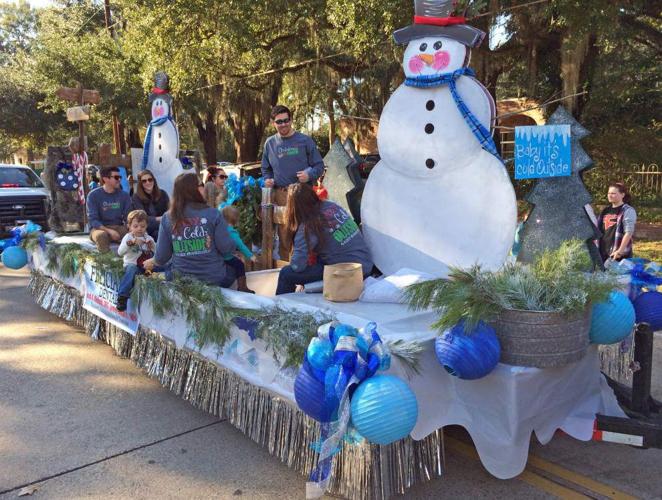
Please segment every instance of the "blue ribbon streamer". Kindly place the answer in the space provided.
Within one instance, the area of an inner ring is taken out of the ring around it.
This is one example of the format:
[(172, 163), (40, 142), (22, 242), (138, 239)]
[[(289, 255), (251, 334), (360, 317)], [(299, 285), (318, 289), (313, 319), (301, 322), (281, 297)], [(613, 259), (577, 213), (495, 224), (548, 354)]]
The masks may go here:
[[(330, 341), (334, 349), (332, 362), (325, 371), (314, 368), (305, 356), (302, 369), (307, 369), (319, 380), (324, 383), (324, 408), (332, 414), (332, 422), (321, 424), (321, 441), (318, 446), (320, 456), (317, 467), (312, 471), (307, 487), (307, 497), (312, 498), (322, 495), (329, 483), (334, 455), (340, 451), (343, 440), (347, 438), (350, 415), (350, 391), (361, 382), (371, 377), (379, 370), (389, 369), (390, 363), (390, 354), (378, 335), (375, 323), (369, 323), (361, 332), (348, 325), (341, 324), (330, 327), (327, 334), (322, 328), (318, 334), (318, 338)], [(350, 431), (349, 435), (350, 441), (357, 441), (357, 436)]]
[(434, 75), (423, 75), (405, 78), (405, 85), (418, 88), (427, 88), (448, 85), (456, 105), (473, 134), (478, 140), (482, 148), (493, 155), (501, 161), (503, 161), (498, 152), (490, 131), (486, 129), (469, 109), (457, 90), (456, 79), (463, 75), (475, 77), (475, 72), (470, 68), (463, 67), (453, 72)]

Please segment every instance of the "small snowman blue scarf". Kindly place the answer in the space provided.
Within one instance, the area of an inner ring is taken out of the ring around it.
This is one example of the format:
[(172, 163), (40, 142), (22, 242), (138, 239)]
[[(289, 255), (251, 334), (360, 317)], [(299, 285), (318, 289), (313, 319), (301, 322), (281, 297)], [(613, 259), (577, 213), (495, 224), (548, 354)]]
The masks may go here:
[(152, 127), (163, 125), (166, 121), (171, 120), (170, 116), (165, 116), (160, 118), (154, 119), (149, 123), (146, 133), (144, 144), (142, 163), (142, 170), (147, 169), (149, 151), (151, 140), (152, 131)]
[(492, 154), (498, 159), (502, 161), (490, 132), (478, 120), (469, 109), (462, 99), (457, 90), (456, 81), (459, 77), (465, 75), (474, 77), (475, 73), (472, 69), (464, 67), (451, 73), (447, 73), (435, 75), (424, 75), (406, 78), (405, 85), (413, 87), (422, 88), (436, 87), (448, 84), (456, 105), (473, 134), (477, 138), (483, 149)]

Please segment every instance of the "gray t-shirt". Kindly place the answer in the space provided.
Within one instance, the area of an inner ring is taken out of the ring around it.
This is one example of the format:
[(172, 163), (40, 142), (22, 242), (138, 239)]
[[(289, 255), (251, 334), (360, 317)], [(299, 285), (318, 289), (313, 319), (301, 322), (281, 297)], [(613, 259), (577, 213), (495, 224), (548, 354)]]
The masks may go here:
[(290, 264), (293, 270), (299, 272), (307, 268), (309, 252), (311, 249), (317, 253), (318, 260), (321, 264), (358, 263), (362, 265), (364, 276), (372, 271), (373, 263), (369, 250), (357, 225), (350, 215), (342, 208), (333, 202), (325, 201), (321, 203), (320, 211), (323, 235), (321, 244), (314, 235), (310, 234), (310, 248), (306, 242), (304, 225), (299, 226), (294, 238), (294, 249)]
[(226, 222), (218, 210), (200, 205), (188, 205), (184, 212), (185, 217), (174, 231), (171, 223), (169, 213), (164, 214), (161, 220), (159, 234), (155, 256), (156, 262), (160, 265), (164, 265), (172, 258), (172, 272), (192, 276), (204, 282), (214, 285), (221, 286), (226, 276), (226, 265), (222, 255), (235, 251), (235, 244), (228, 231)]
[(262, 174), (265, 179), (274, 179), (276, 187), (285, 187), (298, 182), (297, 171), (307, 171), (311, 182), (316, 180), (324, 173), (324, 164), (320, 153), (312, 138), (296, 131), (291, 137), (283, 138), (278, 133), (268, 138), (265, 143), (262, 159)]
[(126, 224), (126, 219), (132, 204), (129, 194), (120, 189), (117, 190), (112, 193), (108, 193), (100, 186), (89, 193), (87, 199), (87, 213), (90, 228), (97, 228), (101, 226), (120, 226)]

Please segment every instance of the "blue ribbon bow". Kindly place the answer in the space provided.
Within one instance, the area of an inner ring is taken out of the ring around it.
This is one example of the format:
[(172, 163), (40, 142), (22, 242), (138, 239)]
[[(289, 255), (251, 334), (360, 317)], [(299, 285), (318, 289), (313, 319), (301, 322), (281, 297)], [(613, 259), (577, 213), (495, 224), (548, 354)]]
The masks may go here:
[(310, 371), (324, 386), (324, 407), (332, 416), (332, 422), (321, 424), (321, 443), (319, 447), (318, 465), (312, 472), (306, 487), (308, 499), (321, 496), (327, 488), (330, 479), (333, 457), (341, 449), (341, 442), (348, 431), (350, 416), (350, 393), (353, 387), (372, 376), (379, 370), (387, 370), (390, 366), (390, 354), (378, 335), (375, 323), (371, 322), (361, 331), (344, 324), (333, 325), (327, 330), (320, 328), (317, 338), (324, 342), (329, 342), (333, 349), (333, 355), (328, 366), (324, 369), (312, 365), (309, 359), (311, 346), (306, 355), (302, 368)]
[(445, 85), (448, 85), (456, 105), (473, 134), (478, 140), (482, 148), (493, 155), (502, 162), (502, 160), (498, 152), (490, 131), (486, 129), (469, 109), (458, 92), (456, 81), (459, 77), (464, 75), (468, 76), (475, 77), (474, 71), (470, 68), (463, 67), (453, 72), (434, 75), (423, 75), (405, 78), (405, 85), (420, 88), (427, 88)]

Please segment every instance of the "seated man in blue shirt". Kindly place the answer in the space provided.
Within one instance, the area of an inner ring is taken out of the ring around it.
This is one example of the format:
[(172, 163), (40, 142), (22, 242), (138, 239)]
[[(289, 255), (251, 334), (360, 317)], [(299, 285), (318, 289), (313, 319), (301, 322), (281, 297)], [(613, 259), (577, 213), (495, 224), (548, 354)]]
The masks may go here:
[(128, 214), (131, 208), (131, 199), (128, 193), (124, 192), (121, 188), (120, 182), (121, 178), (118, 167), (103, 167), (101, 171), (102, 186), (95, 189), (88, 194), (87, 201), (87, 213), (90, 230), (90, 239), (96, 243), (99, 252), (104, 253), (109, 251), (111, 242), (119, 243), (128, 231), (126, 224)]
[[(272, 110), (270, 116), (277, 133), (268, 138), (264, 145), (262, 160), (262, 174), (265, 180), (265, 186), (274, 188), (273, 200), (275, 205), (285, 206), (287, 198), (287, 189), (289, 185), (299, 183), (313, 184), (324, 172), (324, 164), (320, 153), (312, 138), (294, 130), (292, 126), (292, 113), (286, 106), (276, 105)], [(291, 243), (286, 235), (285, 226), (278, 224), (280, 259), (289, 260), (291, 252)]]

